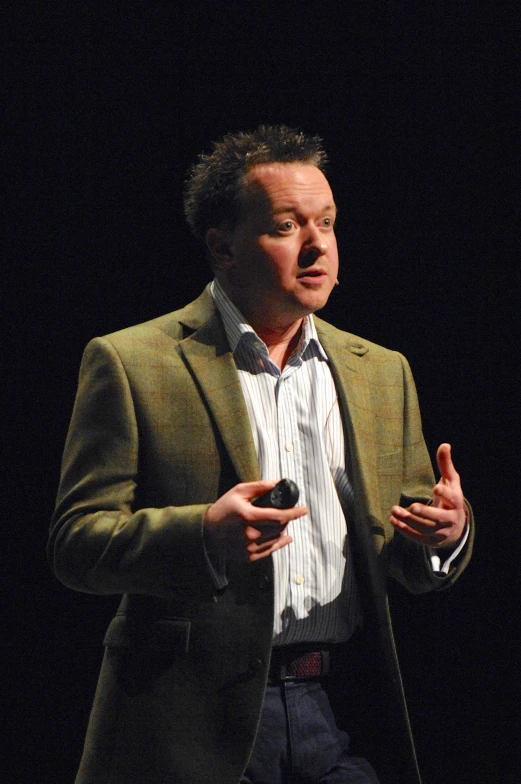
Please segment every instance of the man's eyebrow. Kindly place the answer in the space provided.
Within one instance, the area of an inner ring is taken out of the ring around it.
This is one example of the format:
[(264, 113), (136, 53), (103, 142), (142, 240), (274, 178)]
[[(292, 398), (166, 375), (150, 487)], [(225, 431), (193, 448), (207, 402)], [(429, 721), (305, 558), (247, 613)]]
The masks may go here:
[[(294, 206), (283, 206), (276, 209), (272, 212), (273, 215), (277, 215), (288, 212), (296, 213), (300, 214), (300, 210)], [(329, 204), (322, 208), (321, 212), (326, 212), (333, 211), (337, 212), (337, 207), (334, 202)]]

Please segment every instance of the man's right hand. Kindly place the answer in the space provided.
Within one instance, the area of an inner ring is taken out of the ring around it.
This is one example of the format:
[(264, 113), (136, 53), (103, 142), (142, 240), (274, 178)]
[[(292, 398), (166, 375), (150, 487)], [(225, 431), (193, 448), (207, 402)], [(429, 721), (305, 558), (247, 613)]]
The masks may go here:
[(283, 532), (287, 523), (308, 513), (307, 507), (297, 506), (287, 509), (264, 508), (252, 506), (251, 500), (272, 489), (278, 482), (263, 480), (238, 484), (225, 493), (207, 509), (204, 519), (206, 531), (217, 547), (225, 547), (226, 557), (235, 560), (247, 560), (252, 562), (264, 558), (293, 541), (292, 537)]

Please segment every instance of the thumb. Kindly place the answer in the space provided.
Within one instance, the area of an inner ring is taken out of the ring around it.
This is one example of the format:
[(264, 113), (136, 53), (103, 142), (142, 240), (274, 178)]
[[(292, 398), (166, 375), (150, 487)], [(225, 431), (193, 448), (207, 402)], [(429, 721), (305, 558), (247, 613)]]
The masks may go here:
[(441, 475), (441, 479), (450, 482), (458, 477), (458, 475), (454, 466), (451, 455), (451, 445), (447, 443), (442, 443), (437, 450), (437, 463), (439, 471)]

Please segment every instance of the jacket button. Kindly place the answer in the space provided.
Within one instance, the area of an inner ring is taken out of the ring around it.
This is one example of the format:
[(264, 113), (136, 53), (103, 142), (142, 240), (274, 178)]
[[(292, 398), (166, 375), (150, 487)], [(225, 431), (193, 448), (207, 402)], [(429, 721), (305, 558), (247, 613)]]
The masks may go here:
[(260, 671), (263, 667), (263, 663), (261, 659), (259, 658), (253, 658), (250, 663), (250, 670), (252, 673), (256, 673)]
[(262, 590), (266, 590), (270, 588), (272, 583), (270, 576), (266, 574), (264, 574), (259, 577), (258, 582), (258, 587)]

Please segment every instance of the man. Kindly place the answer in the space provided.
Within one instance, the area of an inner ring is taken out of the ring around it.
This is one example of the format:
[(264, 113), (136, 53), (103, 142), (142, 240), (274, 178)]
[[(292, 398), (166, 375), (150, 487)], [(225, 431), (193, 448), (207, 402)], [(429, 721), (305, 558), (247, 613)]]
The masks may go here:
[[(449, 587), (470, 558), (472, 522), (447, 443), (437, 450), (441, 479), (436, 486), (423, 438), (413, 381), (404, 357), (339, 330), (311, 315), (325, 305), (338, 276), (334, 197), (323, 171), (325, 158), (320, 141), (282, 127), (261, 127), (254, 133), (225, 137), (191, 170), (184, 203), (190, 227), (207, 244), (216, 278), (197, 300), (177, 312), (91, 342), (85, 351), (49, 545), (55, 571), (64, 584), (83, 591), (124, 596), (105, 638), (106, 649), (77, 784), (241, 784), (327, 782), (419, 783), (385, 595), (388, 574), (416, 593)], [(300, 504), (290, 509), (259, 508), (250, 503), (286, 476), (300, 487)]]

